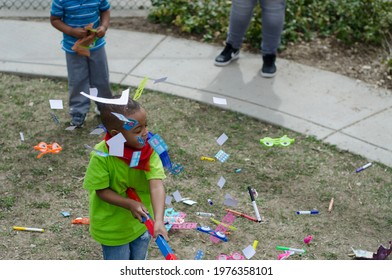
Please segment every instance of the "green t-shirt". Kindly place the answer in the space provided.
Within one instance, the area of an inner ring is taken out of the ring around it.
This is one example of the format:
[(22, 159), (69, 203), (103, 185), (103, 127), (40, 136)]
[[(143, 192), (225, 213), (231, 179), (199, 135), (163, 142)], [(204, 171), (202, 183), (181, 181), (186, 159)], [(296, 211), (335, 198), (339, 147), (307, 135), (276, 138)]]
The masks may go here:
[[(97, 196), (96, 190), (104, 189), (109, 187), (114, 191), (124, 197), (127, 197), (126, 191), (128, 187), (133, 187), (152, 216), (153, 214), (149, 189), (149, 180), (154, 179), (164, 179), (166, 178), (162, 164), (158, 154), (154, 151), (150, 158), (150, 171), (146, 171), (135, 169), (130, 167), (122, 160), (113, 156), (103, 157), (92, 151), (90, 155), (90, 161), (84, 179), (83, 187), (89, 191), (90, 233), (93, 239), (102, 244), (110, 246), (116, 246), (125, 244), (134, 240), (144, 233), (146, 229), (144, 224), (135, 218), (129, 210), (111, 204), (104, 201)], [(104, 140), (95, 146), (95, 149), (108, 153), (108, 149)]]

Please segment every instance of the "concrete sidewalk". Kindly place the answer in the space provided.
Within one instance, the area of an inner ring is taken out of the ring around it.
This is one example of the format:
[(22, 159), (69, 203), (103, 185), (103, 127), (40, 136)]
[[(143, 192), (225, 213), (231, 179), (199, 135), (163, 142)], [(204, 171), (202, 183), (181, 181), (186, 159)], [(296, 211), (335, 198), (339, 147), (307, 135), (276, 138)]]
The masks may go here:
[[(136, 87), (145, 76), (154, 79), (168, 77), (165, 83), (147, 83), (147, 88), (219, 106), (213, 103), (213, 97), (226, 98), (228, 105), (221, 107), (248, 115), (269, 123), (280, 126), (308, 135), (312, 135), (319, 139), (343, 149), (366, 157), (368, 161), (377, 161), (392, 167), (392, 116), (392, 92), (384, 89), (376, 89), (371, 86), (340, 75), (281, 59), (277, 60), (278, 74), (274, 79), (263, 79), (259, 74), (261, 63), (261, 56), (241, 52), (241, 58), (230, 65), (222, 68), (213, 65), (214, 58), (222, 50), (210, 45), (161, 35), (109, 29), (106, 48), (108, 56), (111, 82)], [(67, 77), (65, 56), (60, 46), (62, 35), (48, 23), (7, 20), (0, 20), (0, 71), (52, 77)], [(261, 136), (280, 137), (277, 135), (259, 135)]]

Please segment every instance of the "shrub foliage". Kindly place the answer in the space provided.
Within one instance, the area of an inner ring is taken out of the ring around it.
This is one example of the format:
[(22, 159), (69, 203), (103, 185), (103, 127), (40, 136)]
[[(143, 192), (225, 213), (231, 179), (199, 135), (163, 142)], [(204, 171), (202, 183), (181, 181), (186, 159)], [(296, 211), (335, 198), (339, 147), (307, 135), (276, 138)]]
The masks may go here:
[[(386, 0), (287, 0), (285, 25), (282, 37), (282, 45), (300, 40), (308, 40), (318, 36), (334, 36), (348, 44), (356, 42), (361, 42), (378, 45), (382, 44), (392, 29), (392, 1)], [(183, 32), (202, 35), (205, 42), (225, 38), (227, 33), (231, 1), (227, 0), (152, 0), (153, 7), (148, 18), (153, 21), (177, 26)], [(258, 47), (261, 39), (261, 8), (257, 5), (245, 39), (250, 45)]]
[[(349, 45), (357, 42), (379, 46), (385, 45), (388, 52), (386, 59), (390, 74), (392, 71), (392, 0), (287, 0), (284, 31), (282, 35), (282, 49), (287, 43), (302, 40), (308, 41), (318, 36), (323, 37), (333, 36)], [(153, 7), (148, 17), (153, 22), (170, 25), (175, 25), (182, 32), (199, 35), (207, 42), (225, 40), (228, 28), (231, 0), (151, 0)], [(247, 32), (244, 41), (254, 48), (259, 48), (262, 37), (261, 9), (258, 4), (254, 10), (254, 14)]]

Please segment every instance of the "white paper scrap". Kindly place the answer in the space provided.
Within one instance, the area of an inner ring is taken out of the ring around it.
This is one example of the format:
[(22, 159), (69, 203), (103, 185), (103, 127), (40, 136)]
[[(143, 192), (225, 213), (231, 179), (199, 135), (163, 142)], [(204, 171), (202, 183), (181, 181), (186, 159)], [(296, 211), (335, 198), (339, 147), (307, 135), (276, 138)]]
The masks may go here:
[(194, 201), (189, 199), (184, 199), (182, 201), (184, 204), (191, 205), (198, 203)]
[(55, 100), (51, 99), (50, 101), (49, 99), (50, 104), (50, 108), (53, 109), (63, 109), (63, 101), (61, 100)]
[(70, 126), (68, 127), (64, 130), (70, 131), (74, 130), (76, 127), (77, 126)]
[(89, 91), (90, 96), (98, 97), (96, 96), (98, 96), (98, 92), (97, 88), (90, 88)]
[(243, 253), (246, 258), (249, 259), (253, 257), (256, 253), (256, 252), (252, 245), (250, 245), (241, 251), (243, 252)]
[(228, 140), (228, 136), (224, 133), (216, 140), (219, 145), (221, 146)]
[(220, 188), (223, 188), (224, 184), (225, 186), (226, 180), (223, 176), (222, 176), (221, 176), (217, 184)]
[(178, 202), (182, 201), (182, 199), (183, 199), (179, 191), (178, 190), (174, 192), (173, 195), (173, 196), (177, 203)]
[(83, 92), (81, 92), (79, 93), (90, 99), (97, 102), (108, 104), (122, 105), (126, 105), (128, 103), (129, 97), (129, 89), (127, 89), (123, 91), (121, 97), (116, 99), (110, 99), (93, 96), (90, 95)]
[(94, 130), (90, 132), (91, 133), (89, 134), (98, 135), (104, 132), (104, 129), (100, 128), (95, 128)]
[(223, 105), (227, 105), (227, 100), (224, 98), (213, 97), (213, 102), (216, 104)]
[(93, 151), (94, 151), (100, 156), (106, 157), (110, 155), (106, 153), (96, 149), (86, 144), (84, 144), (85, 147)]
[(165, 202), (166, 205), (170, 205), (172, 201), (173, 197), (168, 195), (166, 195)]
[(126, 140), (122, 133), (119, 133), (107, 141), (106, 142), (109, 146), (109, 155), (117, 156), (122, 157), (124, 156), (124, 144), (126, 141)]
[(236, 207), (238, 203), (238, 200), (237, 200), (229, 194), (226, 194), (225, 196), (224, 205), (232, 207)]
[(26, 140), (24, 138), (24, 136), (23, 132), (20, 132), (20, 137), (21, 141), (22, 141)]
[(120, 121), (129, 122), (129, 120), (123, 115), (119, 113), (111, 112), (111, 114), (115, 115)]

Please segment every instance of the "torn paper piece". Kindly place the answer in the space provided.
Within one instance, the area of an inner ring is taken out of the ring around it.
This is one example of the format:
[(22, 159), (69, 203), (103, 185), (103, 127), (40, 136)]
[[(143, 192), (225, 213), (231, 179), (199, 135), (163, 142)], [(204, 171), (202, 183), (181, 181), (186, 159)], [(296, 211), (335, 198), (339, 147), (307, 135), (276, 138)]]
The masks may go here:
[(26, 140), (24, 138), (24, 136), (23, 132), (20, 132), (20, 137), (21, 141), (22, 141)]
[(53, 99), (49, 100), (50, 104), (50, 108), (53, 109), (63, 109), (63, 101), (61, 100), (51, 100)]
[(215, 159), (216, 157), (220, 162), (224, 163), (229, 157), (229, 154), (226, 153), (222, 150), (221, 150), (215, 155)]
[(95, 128), (94, 130), (89, 133), (92, 135), (99, 135), (103, 133), (104, 131), (104, 129), (100, 128)]
[(125, 156), (124, 155), (124, 144), (126, 141), (126, 140), (122, 133), (119, 133), (107, 141), (105, 142), (108, 144), (109, 148), (109, 155), (121, 157)]
[(123, 115), (119, 113), (112, 112), (110, 113), (117, 117), (120, 121), (128, 122), (128, 119)]
[(128, 131), (130, 130), (138, 124), (138, 121), (133, 119), (129, 119), (127, 118), (123, 115), (118, 113), (112, 112), (111, 113), (116, 116), (119, 120), (124, 122), (123, 128), (127, 130)]
[(105, 157), (106, 157), (110, 155), (106, 153), (99, 150), (95, 149), (92, 147), (86, 144), (84, 146), (89, 149), (96, 152), (97, 154), (97, 155)]
[(154, 84), (166, 81), (167, 79), (167, 77), (161, 77), (163, 78), (156, 79), (154, 80)]
[(96, 96), (98, 96), (98, 92), (97, 88), (90, 88), (89, 91), (90, 96), (98, 97)]
[(129, 120), (125, 122), (123, 126), (124, 129), (128, 131), (130, 130), (138, 124), (138, 121), (131, 119), (127, 119)]
[(226, 180), (225, 178), (221, 176), (217, 184), (220, 188), (223, 188), (224, 184), (225, 186)]
[(77, 126), (70, 126), (68, 127), (64, 130), (70, 131), (74, 130), (76, 127)]
[(166, 195), (165, 202), (166, 205), (170, 205), (172, 201), (173, 197), (168, 195)]
[(173, 163), (171, 167), (167, 169), (169, 170), (168, 171), (172, 174), (177, 175), (184, 170), (184, 167), (178, 163)]
[(133, 100), (138, 100), (141, 96), (147, 82), (148, 78), (149, 77), (144, 77), (144, 78), (139, 85), (137, 89), (133, 98)]
[(228, 136), (224, 133), (216, 140), (219, 145), (221, 146), (225, 143), (228, 138)]
[(251, 259), (256, 253), (256, 252), (252, 245), (249, 245), (249, 246), (242, 250), (242, 251), (244, 255), (247, 259)]
[(354, 250), (352, 247), (352, 251), (354, 252), (356, 258), (360, 258), (371, 259), (373, 258), (373, 252), (362, 250)]
[(97, 97), (96, 96), (92, 96), (83, 92), (80, 92), (82, 95), (94, 101), (101, 103), (119, 105), (125, 105), (128, 103), (129, 97), (129, 89), (127, 89), (123, 91), (121, 96), (120, 98), (112, 99)]
[(132, 157), (130, 163), (130, 167), (134, 167), (138, 166), (140, 158), (141, 152), (142, 151), (135, 151), (134, 153), (133, 151)]
[(238, 200), (237, 200), (229, 194), (226, 194), (225, 196), (224, 205), (234, 207), (236, 207), (238, 203)]
[(182, 201), (184, 204), (191, 205), (195, 204), (198, 202), (188, 199), (182, 199)]
[(70, 213), (66, 211), (61, 211), (63, 212), (59, 212), (65, 217), (69, 217), (70, 215)]
[(168, 150), (168, 147), (164, 140), (157, 134), (156, 134), (148, 140), (148, 142), (151, 146), (158, 154), (159, 155), (163, 153), (163, 152)]
[(174, 192), (173, 195), (173, 196), (177, 203), (178, 202), (182, 201), (182, 199), (183, 199), (179, 191), (178, 190)]
[(227, 100), (224, 98), (213, 97), (213, 103), (221, 105), (227, 105)]

